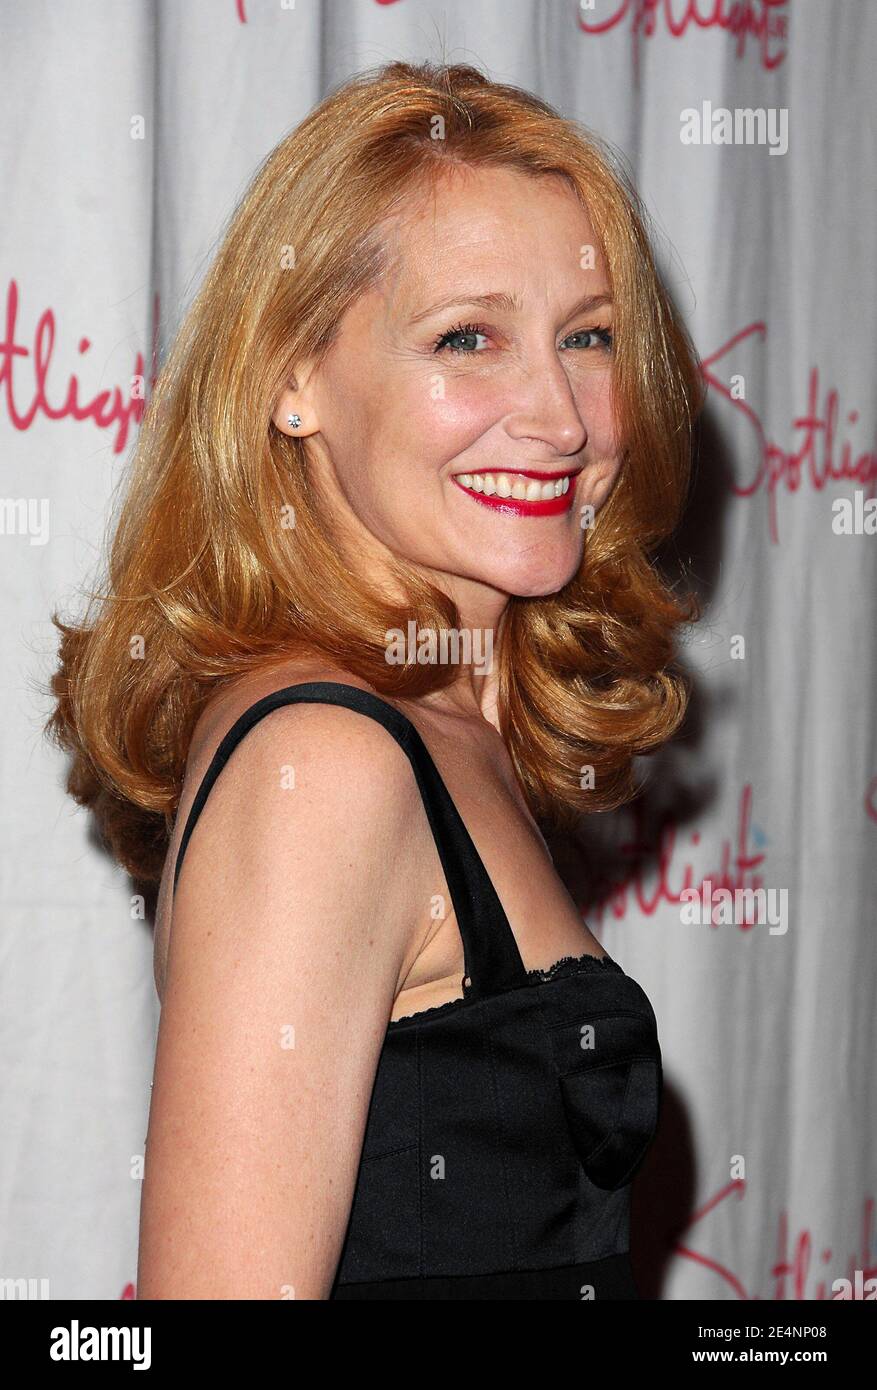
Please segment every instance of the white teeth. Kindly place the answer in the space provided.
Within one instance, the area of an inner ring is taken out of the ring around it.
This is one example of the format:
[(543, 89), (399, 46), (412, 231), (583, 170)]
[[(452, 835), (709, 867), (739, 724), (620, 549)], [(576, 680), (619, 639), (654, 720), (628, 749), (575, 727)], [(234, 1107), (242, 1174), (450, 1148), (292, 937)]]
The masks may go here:
[(478, 493), (490, 496), (495, 494), (502, 498), (511, 497), (518, 500), (536, 501), (553, 499), (568, 492), (571, 481), (570, 476), (541, 483), (536, 479), (527, 479), (515, 474), (498, 472), (481, 474), (465, 474), (456, 475), (456, 479), (462, 486)]

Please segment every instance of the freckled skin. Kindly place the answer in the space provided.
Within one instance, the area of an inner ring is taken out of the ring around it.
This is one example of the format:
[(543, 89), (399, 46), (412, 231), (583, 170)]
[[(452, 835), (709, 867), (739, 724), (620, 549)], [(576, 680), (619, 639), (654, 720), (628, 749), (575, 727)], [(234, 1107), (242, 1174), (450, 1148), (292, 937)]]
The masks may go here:
[[(621, 470), (610, 393), (612, 357), (592, 330), (612, 327), (611, 303), (569, 315), (584, 295), (610, 294), (606, 265), (587, 215), (566, 183), (556, 176), (535, 178), (507, 169), (457, 169), (432, 192), (413, 200), (402, 219), (387, 228), (396, 259), (381, 285), (362, 296), (343, 316), (337, 340), (318, 370), (306, 363), (279, 401), (273, 420), (289, 433), (288, 413), (301, 414), (311, 466), (339, 533), (349, 541), (356, 561), (377, 576), (390, 552), (418, 565), (456, 600), (465, 626), (495, 627), (510, 595), (529, 596), (553, 594), (575, 574), (582, 555), (581, 506), (604, 504)], [(570, 485), (576, 497), (568, 513), (550, 517), (513, 517), (474, 501), (453, 480), (454, 473), (520, 468), (542, 471), (582, 468)], [(464, 295), (497, 291), (521, 297), (522, 309), (500, 311), (463, 303)], [(462, 351), (433, 351), (436, 339), (461, 324), (477, 324), (482, 335), (451, 339)], [(412, 317), (439, 301), (461, 300), (411, 325)], [(595, 268), (581, 267), (582, 247), (595, 246)]]

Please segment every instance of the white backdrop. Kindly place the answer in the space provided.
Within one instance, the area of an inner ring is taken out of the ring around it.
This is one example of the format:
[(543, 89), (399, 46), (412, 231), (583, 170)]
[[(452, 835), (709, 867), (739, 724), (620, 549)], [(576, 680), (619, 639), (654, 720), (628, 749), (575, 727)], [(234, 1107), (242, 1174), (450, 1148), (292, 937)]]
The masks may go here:
[[(222, 225), (261, 158), (337, 82), (360, 68), (397, 58), (475, 61), (493, 77), (527, 86), (622, 150), (655, 221), (658, 259), (702, 355), (710, 384), (694, 498), (675, 548), (701, 586), (707, 613), (684, 651), (697, 691), (685, 733), (652, 763), (644, 802), (586, 828), (587, 919), (610, 953), (648, 990), (659, 1020), (667, 1090), (658, 1141), (634, 1189), (634, 1247), (643, 1291), (667, 1299), (810, 1299), (831, 1296), (831, 1280), (877, 1266), (875, 1100), (877, 781), (874, 582), (877, 539), (860, 524), (839, 535), (832, 504), (874, 496), (877, 201), (872, 73), (877, 53), (877, 3), (846, 0), (432, 0), (0, 0), (0, 146), (5, 214), (0, 223), (0, 287), (6, 297), (0, 391), (2, 482), (2, 1001), (0, 1185), (0, 1277), (47, 1279), (49, 1297), (129, 1298), (135, 1274), (140, 1175), (157, 1016), (149, 923), (137, 919), (135, 887), (99, 848), (88, 818), (62, 793), (63, 759), (40, 739), (49, 704), (38, 692), (55, 663), (51, 608), (79, 609), (78, 588), (90, 580), (139, 415), (130, 380), (164, 350), (211, 257)], [(786, 891), (786, 927), (682, 924), (679, 892), (703, 882)], [(704, 104), (787, 113), (787, 146), (682, 142), (682, 112)]]

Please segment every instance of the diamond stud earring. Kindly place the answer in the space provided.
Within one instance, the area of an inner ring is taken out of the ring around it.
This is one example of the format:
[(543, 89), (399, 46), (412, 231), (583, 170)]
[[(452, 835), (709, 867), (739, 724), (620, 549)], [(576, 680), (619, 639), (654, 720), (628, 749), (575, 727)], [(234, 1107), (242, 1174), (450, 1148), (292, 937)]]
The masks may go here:
[(297, 428), (301, 426), (302, 422), (301, 417), (297, 414), (290, 414), (288, 417), (288, 423), (291, 428)]

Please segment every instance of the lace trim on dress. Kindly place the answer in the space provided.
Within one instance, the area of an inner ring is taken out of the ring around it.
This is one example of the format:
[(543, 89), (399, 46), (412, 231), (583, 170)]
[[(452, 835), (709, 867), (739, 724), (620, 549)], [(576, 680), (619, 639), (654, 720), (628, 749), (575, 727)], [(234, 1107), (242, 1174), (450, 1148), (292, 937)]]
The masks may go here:
[(598, 958), (589, 952), (581, 956), (565, 956), (544, 969), (534, 969), (527, 972), (528, 979), (534, 979), (542, 982), (563, 976), (577, 973), (582, 970), (592, 967), (610, 968), (623, 973), (622, 969), (608, 954)]
[[(537, 985), (582, 972), (592, 968), (613, 970), (621, 974), (625, 973), (620, 965), (607, 954), (597, 958), (592, 952), (577, 956), (564, 956), (548, 967), (531, 969), (526, 972), (527, 984)], [(463, 996), (390, 1021), (387, 1028), (392, 1029), (397, 1025), (434, 1017), (457, 1009), (470, 1002), (471, 988), (465, 976), (461, 983)]]

